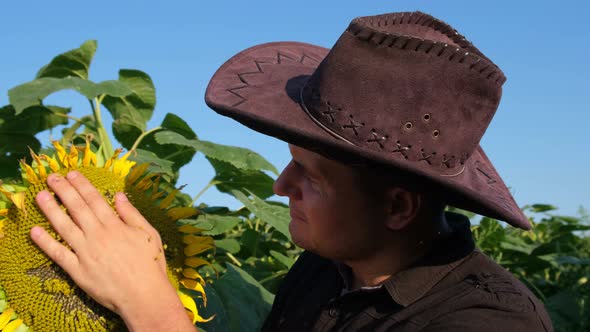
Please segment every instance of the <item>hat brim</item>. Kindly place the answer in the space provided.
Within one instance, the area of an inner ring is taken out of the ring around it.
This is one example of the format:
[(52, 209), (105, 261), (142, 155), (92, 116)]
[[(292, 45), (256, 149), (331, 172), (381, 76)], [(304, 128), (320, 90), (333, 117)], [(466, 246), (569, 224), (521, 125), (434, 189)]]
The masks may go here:
[(516, 203), (510, 192), (482, 149), (479, 145), (456, 174), (439, 174), (416, 167), (415, 162), (355, 146), (334, 136), (314, 122), (302, 107), (300, 101), (300, 92), (309, 77), (328, 53), (329, 49), (310, 44), (295, 42), (277, 42), (258, 45), (245, 50), (235, 55), (219, 68), (212, 78), (206, 91), (205, 100), (208, 106), (220, 114), (230, 117), (257, 131), (314, 151), (330, 151), (330, 155), (352, 156), (416, 175), (439, 186), (448, 193), (449, 205), (505, 221), (514, 226), (524, 229), (531, 229), (530, 223)]

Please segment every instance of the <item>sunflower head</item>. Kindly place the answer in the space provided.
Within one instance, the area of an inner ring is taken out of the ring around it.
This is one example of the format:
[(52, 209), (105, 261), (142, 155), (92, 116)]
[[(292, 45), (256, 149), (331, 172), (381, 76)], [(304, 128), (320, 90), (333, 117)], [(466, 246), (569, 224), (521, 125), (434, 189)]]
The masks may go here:
[(129, 199), (160, 233), (165, 250), (169, 279), (179, 292), (179, 296), (194, 323), (207, 320), (200, 317), (194, 300), (183, 293), (183, 289), (198, 291), (206, 304), (203, 279), (195, 269), (208, 262), (196, 256), (214, 248), (212, 238), (198, 235), (201, 230), (190, 225), (178, 226), (176, 220), (198, 214), (197, 210), (191, 207), (172, 206), (177, 189), (167, 194), (161, 187), (160, 175), (147, 172), (148, 164), (135, 165), (135, 161), (128, 161), (129, 152), (118, 158), (122, 150), (117, 150), (113, 156), (102, 165), (98, 165), (96, 155), (91, 151), (89, 142), (83, 147), (71, 146), (68, 151), (57, 142), (53, 142), (57, 156), (39, 155), (32, 152), (32, 164), (21, 161), (25, 186), (22, 192), (0, 184), (0, 193), (5, 202), (0, 205), (0, 286), (5, 291), (7, 305), (0, 307), (0, 332), (8, 331), (9, 324), (17, 327), (24, 324), (37, 331), (110, 331), (125, 330), (125, 326), (118, 317), (98, 304), (77, 287), (61, 268), (48, 258), (30, 239), (29, 232), (33, 226), (42, 226), (56, 239), (63, 242), (35, 204), (35, 197), (42, 190), (50, 190), (46, 184), (47, 175), (52, 172), (64, 175), (75, 169), (84, 175), (113, 206), (115, 192), (125, 192)]

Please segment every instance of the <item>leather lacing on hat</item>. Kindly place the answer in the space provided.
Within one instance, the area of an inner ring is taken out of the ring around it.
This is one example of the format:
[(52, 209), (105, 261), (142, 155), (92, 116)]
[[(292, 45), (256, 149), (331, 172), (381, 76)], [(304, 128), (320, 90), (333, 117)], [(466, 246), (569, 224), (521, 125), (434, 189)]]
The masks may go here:
[[(438, 57), (442, 57), (458, 63), (463, 63), (471, 70), (477, 71), (501, 86), (507, 79), (500, 69), (461, 34), (447, 24), (427, 14), (419, 12), (400, 13), (357, 18), (352, 21), (347, 30), (361, 40), (370, 42), (377, 46), (394, 47), (404, 50), (410, 50), (423, 52), (427, 54), (434, 54)], [(446, 36), (453, 45), (427, 40), (414, 36), (388, 31), (387, 26), (410, 24), (419, 25)]]

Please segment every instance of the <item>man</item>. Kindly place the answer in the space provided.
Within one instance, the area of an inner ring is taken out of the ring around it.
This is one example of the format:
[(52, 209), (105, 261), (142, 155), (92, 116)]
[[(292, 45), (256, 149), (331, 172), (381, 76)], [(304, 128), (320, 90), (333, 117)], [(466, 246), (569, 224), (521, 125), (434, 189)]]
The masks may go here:
[[(287, 42), (258, 45), (234, 56), (215, 73), (206, 92), (206, 101), (215, 111), (233, 118), (254, 129), (289, 142), (293, 159), (275, 182), (275, 193), (288, 197), (291, 210), (290, 232), (294, 241), (305, 250), (285, 279), (262, 330), (278, 331), (552, 331), (551, 323), (541, 303), (515, 278), (474, 248), (467, 217), (443, 212), (447, 204), (503, 220), (524, 230), (531, 227), (478, 143), (498, 106), (504, 75), (497, 66), (448, 25), (428, 15), (418, 12), (389, 14), (354, 19), (331, 50), (308, 44)], [(116, 195), (116, 215), (83, 176), (73, 171), (64, 178), (53, 175), (48, 178), (49, 185), (73, 214), (70, 220), (46, 190), (36, 197), (39, 205), (59, 234), (76, 250), (71, 252), (38, 227), (32, 229), (31, 238), (98, 302), (120, 314), (132, 331), (193, 331), (160, 262), (152, 260), (159, 241), (145, 241), (145, 230), (157, 238), (157, 234), (120, 193)]]
[(514, 226), (529, 230), (530, 225), (478, 143), (499, 105), (504, 76), (500, 69), (467, 40), (448, 25), (426, 14), (415, 12), (355, 18), (331, 50), (308, 44), (287, 42), (258, 45), (239, 53), (226, 62), (211, 79), (205, 99), (211, 108), (256, 130), (289, 142), (293, 159), (276, 181), (274, 188), (276, 194), (288, 197), (292, 218), (289, 228), (294, 242), (305, 250), (282, 283), (263, 331), (552, 331), (551, 323), (542, 305), (526, 287), (474, 247), (467, 217), (443, 212), (447, 204), (506, 221)]

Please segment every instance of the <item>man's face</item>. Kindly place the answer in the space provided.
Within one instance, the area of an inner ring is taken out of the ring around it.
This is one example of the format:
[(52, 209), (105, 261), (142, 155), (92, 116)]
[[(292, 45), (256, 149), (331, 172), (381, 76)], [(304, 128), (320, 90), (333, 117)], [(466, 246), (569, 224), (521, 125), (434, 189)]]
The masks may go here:
[(298, 246), (328, 258), (344, 261), (364, 258), (379, 249), (384, 242), (388, 231), (383, 221), (387, 213), (387, 208), (375, 185), (363, 182), (370, 177), (365, 177), (355, 169), (296, 146), (289, 145), (293, 160), (288, 164), (274, 184), (274, 190), (277, 195), (288, 197), (291, 211), (291, 220), (289, 228), (293, 240)]

